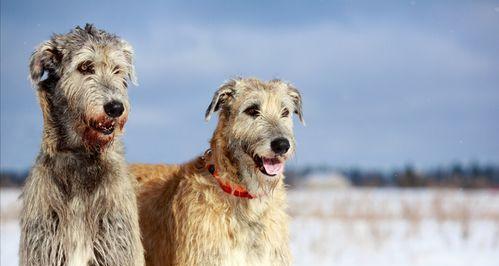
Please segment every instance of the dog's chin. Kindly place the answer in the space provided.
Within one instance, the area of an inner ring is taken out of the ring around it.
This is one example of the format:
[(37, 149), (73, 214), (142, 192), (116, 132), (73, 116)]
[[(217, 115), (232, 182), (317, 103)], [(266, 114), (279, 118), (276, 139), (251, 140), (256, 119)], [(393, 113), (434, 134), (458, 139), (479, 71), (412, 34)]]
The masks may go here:
[(117, 121), (113, 119), (108, 119), (110, 120), (104, 119), (106, 120), (95, 121), (97, 120), (91, 120), (88, 126), (91, 130), (95, 131), (98, 134), (104, 137), (107, 137), (111, 135), (115, 132)]
[(83, 137), (87, 145), (93, 149), (99, 151), (101, 151), (119, 135), (123, 127), (126, 122), (126, 119), (111, 119), (104, 116), (96, 119), (89, 119), (84, 130)]
[(273, 179), (277, 177), (282, 176), (284, 169), (286, 158), (281, 156), (268, 157), (257, 155), (253, 155), (253, 159), (255, 166), (257, 172), (265, 177), (269, 179)]

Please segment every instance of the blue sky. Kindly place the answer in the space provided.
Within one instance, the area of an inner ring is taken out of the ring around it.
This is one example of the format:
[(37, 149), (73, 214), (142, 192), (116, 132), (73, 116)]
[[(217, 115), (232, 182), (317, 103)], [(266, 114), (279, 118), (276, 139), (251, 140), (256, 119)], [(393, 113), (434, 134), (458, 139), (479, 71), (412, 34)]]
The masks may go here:
[(27, 78), (27, 61), (35, 46), (55, 32), (63, 33), (75, 26), (90, 22), (128, 40), (135, 48), (139, 86), (130, 88), (132, 111), (126, 130), (127, 159), (133, 162), (183, 162), (206, 150), (216, 119), (204, 123), (203, 115), (213, 93), (224, 80), (236, 76), (255, 76), (263, 79), (280, 78), (291, 81), (302, 90), (307, 127), (296, 124), (298, 151), (291, 165), (324, 164), (346, 167), (355, 166), (374, 168), (400, 167), (408, 163), (421, 167), (428, 167), (460, 161), (465, 162), (499, 163), (499, 30), (499, 2), (477, 1), (348, 1), (118, 1), (25, 1), (1, 0), (1, 169), (22, 169), (30, 166), (38, 153), (41, 139), (42, 118), (35, 94)]

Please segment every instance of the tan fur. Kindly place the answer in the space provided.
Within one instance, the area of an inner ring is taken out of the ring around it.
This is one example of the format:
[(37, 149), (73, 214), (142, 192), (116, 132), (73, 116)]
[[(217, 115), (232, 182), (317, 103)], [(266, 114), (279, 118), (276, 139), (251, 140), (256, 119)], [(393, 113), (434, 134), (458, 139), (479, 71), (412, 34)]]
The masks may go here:
[[(130, 166), (131, 171), (136, 177), (140, 184), (138, 199), (140, 222), (147, 265), (291, 265), (291, 256), (289, 248), (288, 223), (289, 218), (286, 212), (286, 194), (282, 175), (275, 177), (262, 177), (251, 158), (255, 152), (269, 154), (268, 142), (265, 138), (271, 139), (276, 136), (288, 136), (292, 142), (292, 147), (286, 157), (294, 151), (294, 140), (292, 134), (292, 121), (290, 117), (281, 118), (282, 107), (291, 108), (301, 116), (301, 100), (297, 91), (288, 84), (280, 81), (263, 82), (253, 79), (236, 79), (224, 84), (217, 92), (206, 114), (208, 119), (213, 111), (221, 110), (219, 122), (211, 142), (211, 152), (183, 165), (154, 165), (136, 164)], [(222, 179), (246, 187), (250, 193), (258, 197), (254, 199), (240, 198), (224, 192), (206, 168), (207, 163), (215, 163), (217, 171)], [(261, 106), (261, 115), (258, 119), (252, 118), (243, 113), (246, 103), (257, 100)], [(251, 127), (247, 128), (241, 124), (246, 122)], [(241, 147), (252, 146), (243, 152)]]

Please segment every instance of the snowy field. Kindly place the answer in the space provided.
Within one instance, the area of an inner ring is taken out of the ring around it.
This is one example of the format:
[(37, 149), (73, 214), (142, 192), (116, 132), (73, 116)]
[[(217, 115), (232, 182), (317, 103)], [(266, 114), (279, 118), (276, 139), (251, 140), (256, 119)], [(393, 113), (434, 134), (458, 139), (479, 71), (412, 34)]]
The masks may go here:
[[(291, 229), (292, 249), (296, 265), (359, 265), (408, 266), (412, 265), (439, 266), (467, 265), (482, 266), (499, 266), (499, 191), (421, 190), (371, 189), (338, 189), (336, 190), (298, 190), (289, 192), (289, 211), (292, 217)], [(16, 217), (19, 210), (18, 190), (1, 190), (1, 266), (17, 265), (17, 248), (19, 240), (19, 230)]]
[(292, 248), (296, 265), (367, 265), (398, 266), (419, 265), (432, 266), (475, 265), (473, 266), (499, 265), (499, 192), (489, 191), (423, 190), (372, 189), (346, 189), (340, 190), (291, 191), (289, 196), (290, 212), (293, 218), (291, 226)]

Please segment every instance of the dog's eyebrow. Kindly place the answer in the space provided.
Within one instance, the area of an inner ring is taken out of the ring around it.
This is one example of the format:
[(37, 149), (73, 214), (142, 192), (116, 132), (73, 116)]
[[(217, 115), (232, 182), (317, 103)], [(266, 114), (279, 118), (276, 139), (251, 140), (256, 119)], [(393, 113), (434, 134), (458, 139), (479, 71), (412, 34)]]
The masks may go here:
[(251, 102), (243, 106), (245, 107), (241, 109), (243, 110), (243, 111), (251, 107), (260, 109), (260, 103), (255, 101), (256, 102)]

